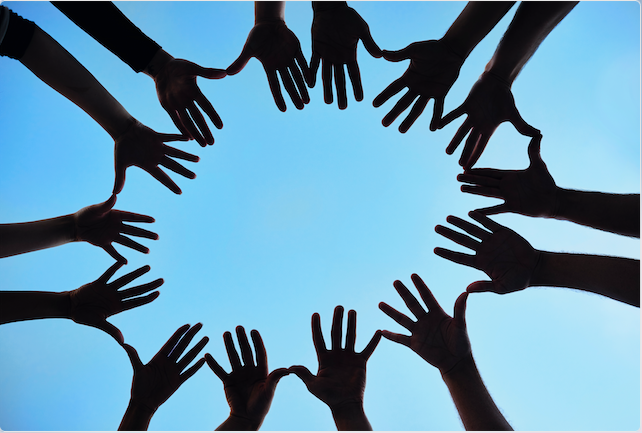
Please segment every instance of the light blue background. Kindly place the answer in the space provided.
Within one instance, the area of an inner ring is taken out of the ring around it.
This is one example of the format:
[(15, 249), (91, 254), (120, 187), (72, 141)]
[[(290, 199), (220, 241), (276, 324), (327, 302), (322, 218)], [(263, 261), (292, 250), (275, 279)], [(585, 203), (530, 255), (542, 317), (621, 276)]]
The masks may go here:
[[(205, 349), (229, 369), (221, 335), (239, 325), (262, 332), (271, 369), (301, 363), (316, 372), (317, 363), (310, 332), (310, 316), (318, 311), (327, 334), (335, 305), (358, 310), (357, 349), (363, 348), (376, 329), (403, 330), (376, 307), (381, 300), (406, 312), (391, 283), (398, 278), (410, 286), (411, 272), (421, 275), (447, 312), (468, 284), (487, 277), (482, 272), (446, 261), (433, 254), (434, 246), (465, 250), (433, 232), (450, 215), (465, 217), (468, 211), (498, 202), (461, 193), (456, 179), (460, 149), (451, 157), (443, 152), (462, 119), (435, 133), (428, 130), (431, 106), (405, 136), (380, 122), (399, 97), (375, 110), (372, 99), (405, 71), (408, 62), (394, 63), (370, 57), (360, 44), (358, 54), (366, 99), (356, 104), (349, 89), (349, 106), (344, 112), (323, 103), (321, 81), (310, 92), (312, 102), (299, 112), (289, 100), (286, 114), (276, 109), (261, 65), (255, 58), (236, 76), (198, 83), (224, 120), (224, 129), (214, 131), (216, 144), (203, 150), (194, 141), (177, 145), (202, 157), (198, 164), (186, 163), (198, 176), (194, 181), (172, 175), (184, 192), (178, 197), (138, 168), (131, 168), (115, 208), (155, 216), (159, 241), (143, 241), (152, 250), (148, 256), (117, 245), (130, 262), (117, 276), (149, 263), (152, 269), (138, 284), (164, 277), (161, 296), (151, 304), (110, 318), (146, 363), (180, 325), (201, 322), (210, 342)], [(468, 301), (467, 322), (474, 355), (489, 392), (514, 428), (521, 430), (637, 430), (640, 426), (640, 310), (590, 293), (554, 288), (532, 288), (511, 295), (475, 294)], [(543, 132), (542, 156), (560, 187), (621, 193), (640, 193), (640, 5), (636, 2), (581, 2), (543, 42), (512, 87), (522, 117)], [(68, 214), (108, 198), (113, 184), (113, 143), (109, 136), (84, 112), (41, 82), (18, 61), (0, 58), (0, 126), (3, 146), (0, 161), (0, 223), (31, 221)], [(0, 327), (0, 428), (7, 430), (116, 430), (128, 403), (132, 370), (125, 352), (105, 332), (57, 319), (6, 324)], [(440, 373), (407, 348), (383, 339), (369, 362), (364, 408), (375, 430), (458, 430), (463, 428)], [(212, 67), (225, 68), (238, 56), (254, 21), (252, 2), (120, 2), (116, 4), (138, 27), (174, 56)], [(6, 7), (35, 22), (77, 58), (139, 121), (159, 132), (176, 132), (173, 124), (157, 100), (152, 80), (131, 70), (47, 2), (5, 2)], [(84, 242), (0, 260), (0, 289), (68, 291), (98, 278), (114, 261), (105, 252)], [(412, 42), (440, 38), (465, 6), (464, 2), (350, 2), (370, 26), (375, 41), (384, 49), (399, 49)], [(519, 233), (537, 249), (639, 258), (640, 242), (567, 223), (505, 214), (493, 218)], [(205, 366), (162, 406), (151, 421), (150, 430), (213, 430), (229, 412), (220, 380)], [(262, 430), (335, 430), (330, 411), (293, 374), (281, 380)], [(514, 14), (515, 6), (471, 54), (446, 99), (445, 113), (460, 105), (486, 64)], [(476, 166), (515, 169), (527, 167), (527, 137), (520, 136), (509, 123), (501, 125)], [(287, 2), (286, 19), (309, 60), (312, 11), (309, 2)]]

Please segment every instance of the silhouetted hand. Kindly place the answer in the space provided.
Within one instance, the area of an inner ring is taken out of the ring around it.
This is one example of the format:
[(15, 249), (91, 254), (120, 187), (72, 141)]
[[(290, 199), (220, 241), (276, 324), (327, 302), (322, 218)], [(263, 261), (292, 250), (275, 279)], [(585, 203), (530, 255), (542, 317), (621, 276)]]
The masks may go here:
[(267, 75), (268, 83), (277, 106), (282, 112), (287, 111), (277, 76), (277, 70), (285, 88), (297, 109), (301, 109), (310, 101), (303, 75), (309, 75), (308, 67), (302, 52), (298, 38), (288, 28), (284, 22), (263, 22), (255, 25), (249, 33), (246, 42), (240, 55), (226, 70), (228, 75), (234, 75), (241, 71), (252, 57), (256, 57), (262, 64)]
[(343, 5), (324, 10), (315, 9), (312, 27), (312, 55), (310, 63), (310, 87), (315, 87), (316, 77), (320, 62), (322, 60), (322, 78), (325, 104), (331, 104), (333, 100), (332, 83), (333, 71), (336, 88), (338, 107), (343, 110), (347, 107), (346, 84), (344, 69), (345, 64), (353, 87), (355, 100), (359, 101), (363, 100), (363, 91), (359, 68), (357, 62), (357, 43), (361, 39), (367, 51), (374, 57), (379, 58), (382, 54), (380, 49), (372, 38), (368, 25), (354, 9)]
[(146, 171), (173, 192), (181, 195), (181, 190), (165, 172), (158, 167), (159, 164), (187, 178), (194, 179), (196, 175), (171, 158), (177, 158), (193, 162), (199, 162), (199, 157), (166, 145), (163, 142), (176, 141), (185, 141), (189, 139), (179, 134), (164, 134), (158, 133), (136, 121), (132, 127), (115, 141), (115, 178), (114, 193), (118, 194), (124, 187), (126, 169), (131, 166), (136, 166)]
[(378, 107), (405, 88), (409, 89), (382, 120), (382, 124), (387, 128), (404, 111), (415, 101), (409, 114), (399, 127), (400, 133), (405, 133), (422, 113), (430, 99), (434, 99), (434, 106), (432, 119), (430, 123), (430, 130), (435, 131), (438, 127), (443, 111), (445, 97), (457, 78), (465, 60), (456, 54), (443, 42), (439, 40), (432, 40), (413, 43), (398, 51), (383, 51), (383, 56), (386, 60), (396, 62), (410, 59), (410, 64), (403, 76), (394, 81), (375, 98), (373, 102), (374, 107)]
[[(470, 237), (440, 225), (435, 226), (435, 231), (445, 237), (463, 246), (474, 250), (477, 254), (471, 255), (440, 248), (435, 248), (434, 252), (445, 259), (481, 270), (489, 276), (492, 281), (478, 281), (471, 284), (467, 287), (467, 292), (482, 292), (489, 291), (502, 294), (518, 291), (528, 287), (535, 267), (539, 261), (540, 252), (536, 250), (524, 239), (513, 231), (495, 222), (478, 212), (473, 211), (468, 215), (490, 231), (490, 232), (454, 216), (448, 216), (447, 221), (465, 231)], [(473, 238), (479, 238), (481, 242)]]
[(401, 281), (397, 280), (393, 284), (395, 288), (417, 320), (415, 321), (383, 302), (379, 303), (379, 308), (386, 314), (410, 332), (410, 336), (391, 332), (386, 330), (382, 331), (383, 337), (408, 347), (429, 363), (437, 368), (443, 373), (448, 372), (463, 359), (471, 354), (471, 349), (466, 328), (465, 317), (466, 302), (468, 293), (461, 294), (457, 299), (454, 306), (454, 317), (448, 316), (438, 303), (429, 289), (417, 274), (413, 274), (411, 278), (427, 308), (427, 312)]
[(230, 409), (230, 417), (240, 418), (251, 425), (254, 430), (258, 430), (269, 410), (279, 379), (291, 373), (285, 368), (279, 368), (268, 374), (267, 356), (264, 344), (258, 331), (252, 330), (251, 335), (256, 355), (256, 365), (255, 365), (251, 349), (243, 326), (237, 326), (236, 329), (243, 365), (235, 348), (230, 332), (225, 332), (223, 336), (232, 371), (228, 374), (208, 352), (205, 356), (206, 362), (223, 383), (225, 393)]
[(174, 123), (184, 136), (194, 138), (202, 147), (215, 142), (204, 117), (196, 106), (197, 103), (216, 127), (220, 130), (223, 126), (221, 119), (210, 102), (203, 94), (197, 86), (197, 76), (212, 79), (219, 79), (226, 76), (225, 70), (202, 67), (186, 60), (178, 59), (171, 59), (158, 73), (154, 79), (159, 100), (163, 108), (168, 112)]
[(556, 212), (557, 188), (540, 155), (541, 136), (536, 136), (531, 141), (528, 148), (530, 163), (529, 167), (524, 170), (470, 169), (459, 175), (456, 179), (472, 185), (462, 185), (461, 190), (466, 193), (503, 199), (505, 203), (476, 210), (485, 215), (491, 215), (506, 212), (511, 212), (534, 217), (554, 217)]
[(146, 254), (149, 249), (125, 236), (123, 234), (157, 240), (158, 236), (156, 233), (137, 227), (126, 224), (123, 222), (134, 222), (151, 223), (155, 221), (152, 217), (144, 215), (112, 209), (116, 202), (116, 194), (113, 194), (108, 200), (102, 203), (86, 207), (80, 210), (73, 215), (76, 231), (76, 241), (85, 241), (102, 248), (116, 260), (122, 263), (127, 263), (126, 259), (116, 251), (112, 245), (113, 241)]
[(130, 404), (147, 409), (153, 413), (188, 379), (200, 369), (206, 361), (202, 358), (189, 368), (185, 370), (207, 343), (209, 337), (204, 337), (179, 360), (179, 358), (185, 350), (195, 335), (203, 326), (199, 323), (190, 328), (187, 324), (178, 329), (167, 342), (152, 359), (149, 363), (143, 365), (136, 350), (128, 344), (123, 344), (132, 364), (134, 372), (131, 394)]
[(467, 118), (459, 128), (446, 150), (447, 154), (452, 154), (466, 135), (470, 132), (463, 149), (459, 164), (467, 169), (471, 168), (477, 161), (483, 152), (489, 140), (498, 126), (505, 121), (510, 121), (521, 134), (532, 137), (539, 135), (540, 131), (525, 122), (517, 110), (510, 87), (504, 82), (490, 73), (483, 73), (474, 85), (464, 103), (443, 117), (439, 126), (439, 130), (461, 115), (467, 114)]
[(107, 318), (118, 313), (150, 303), (159, 296), (158, 290), (145, 296), (137, 297), (156, 289), (162, 285), (164, 280), (160, 278), (151, 282), (119, 291), (118, 290), (149, 271), (149, 266), (142, 267), (109, 283), (108, 281), (123, 264), (117, 263), (109, 268), (99, 279), (69, 292), (70, 298), (70, 317), (74, 322), (94, 327), (103, 330), (117, 340), (121, 344), (125, 343), (122, 334), (118, 328), (106, 321)]
[(381, 331), (377, 331), (361, 353), (355, 352), (356, 330), (356, 311), (350, 310), (348, 314), (348, 319), (345, 349), (341, 347), (342, 337), (343, 307), (338, 305), (334, 311), (331, 333), (331, 349), (327, 350), (320, 326), (320, 317), (318, 313), (314, 313), (312, 317), (312, 334), (319, 365), (316, 377), (305, 366), (293, 366), (288, 369), (294, 373), (303, 381), (310, 392), (330, 407), (333, 411), (342, 404), (358, 403), (362, 405), (366, 382), (366, 364), (381, 339)]

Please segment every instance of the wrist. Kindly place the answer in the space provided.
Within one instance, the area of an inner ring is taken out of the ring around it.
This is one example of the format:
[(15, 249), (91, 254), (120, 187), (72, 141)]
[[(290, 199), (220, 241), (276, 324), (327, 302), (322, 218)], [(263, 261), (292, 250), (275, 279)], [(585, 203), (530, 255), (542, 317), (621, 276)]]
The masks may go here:
[(551, 260), (554, 260), (553, 253), (543, 251), (535, 250), (538, 255), (537, 261), (534, 268), (528, 285), (529, 287), (536, 286), (544, 286), (549, 285), (550, 282), (547, 276), (548, 270), (550, 268)]
[(447, 384), (451, 382), (468, 380), (477, 373), (477, 368), (471, 352), (458, 361), (455, 365), (446, 370), (439, 369), (444, 381)]
[(237, 414), (231, 412), (227, 419), (217, 430), (223, 430), (246, 431), (258, 431), (261, 425), (263, 420), (259, 421), (256, 421), (244, 416)]
[(488, 63), (485, 68), (484, 73), (490, 74), (498, 80), (506, 84), (510, 89), (518, 73), (513, 73), (512, 70), (499, 66), (493, 57)]
[(130, 400), (124, 416), (118, 430), (127, 430), (131, 431), (138, 430), (147, 430), (152, 417), (155, 411), (144, 405)]
[(507, 79), (505, 76), (492, 69), (487, 67), (485, 71), (482, 73), (482, 77), (486, 77), (506, 87), (510, 90), (512, 85), (512, 80)]
[(459, 41), (454, 37), (450, 36), (447, 32), (442, 38), (438, 40), (448, 51), (460, 58), (463, 63), (468, 56), (472, 49), (473, 48), (466, 47)]
[(162, 49), (159, 49), (149, 63), (142, 72), (149, 76), (155, 80), (157, 75), (163, 70), (165, 66), (171, 62), (175, 58)]
[(285, 9), (285, 1), (255, 1), (255, 25), (262, 23), (285, 23), (284, 13)]

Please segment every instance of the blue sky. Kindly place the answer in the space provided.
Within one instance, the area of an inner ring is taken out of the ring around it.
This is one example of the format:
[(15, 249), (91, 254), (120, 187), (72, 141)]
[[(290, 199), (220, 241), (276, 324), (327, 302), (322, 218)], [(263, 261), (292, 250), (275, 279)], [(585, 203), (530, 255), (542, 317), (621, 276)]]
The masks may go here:
[[(408, 62), (392, 63), (370, 57), (360, 44), (358, 53), (365, 98), (357, 104), (349, 91), (346, 111), (324, 104), (320, 80), (310, 92), (311, 102), (300, 112), (289, 102), (285, 114), (276, 109), (261, 64), (254, 58), (239, 75), (198, 83), (225, 123), (213, 146), (203, 149), (194, 141), (176, 146), (201, 157), (200, 163), (185, 165), (197, 174), (195, 181), (173, 176), (184, 192), (177, 197), (140, 169), (131, 167), (115, 208), (155, 216), (159, 241), (143, 241), (152, 251), (147, 255), (117, 246), (130, 262), (117, 276), (149, 263), (152, 269), (140, 282), (165, 278), (159, 299), (148, 305), (110, 318), (146, 363), (181, 324), (203, 322), (201, 334), (211, 337), (206, 350), (229, 369), (221, 334), (239, 325), (262, 332), (271, 369), (302, 363), (315, 372), (317, 365), (310, 330), (310, 315), (319, 311), (324, 332), (328, 332), (334, 306), (358, 310), (357, 349), (363, 348), (376, 329), (402, 330), (376, 307), (380, 300), (406, 311), (391, 284), (397, 278), (409, 285), (412, 272), (421, 275), (447, 313), (467, 284), (487, 277), (482, 272), (443, 260), (432, 252), (435, 247), (457, 247), (433, 231), (449, 215), (465, 217), (469, 210), (490, 205), (496, 200), (462, 194), (456, 179), (460, 149), (451, 157), (444, 150), (462, 120), (430, 133), (428, 109), (406, 135), (380, 122), (398, 98), (375, 110), (372, 99), (405, 71)], [(559, 288), (531, 288), (511, 295), (476, 294), (469, 297), (467, 319), (473, 353), (486, 386), (513, 428), (521, 430), (637, 430), (640, 426), (640, 310), (599, 296)], [(640, 193), (640, 5), (636, 2), (581, 2), (544, 41), (512, 86), (517, 105), (525, 120), (543, 132), (542, 156), (557, 184), (566, 188), (623, 193)], [(0, 122), (3, 144), (0, 162), (0, 223), (24, 222), (68, 214), (108, 198), (113, 185), (113, 141), (88, 115), (44, 84), (16, 60), (0, 58)], [(132, 371), (126, 353), (105, 333), (64, 319), (12, 323), (0, 327), (0, 426), (3, 430), (115, 430), (128, 403)], [(439, 372), (407, 348), (383, 339), (369, 362), (364, 408), (375, 430), (460, 430), (462, 425)], [(117, 2), (118, 8), (171, 55), (211, 67), (225, 68), (238, 56), (254, 21), (252, 2)], [(7, 7), (38, 24), (70, 52), (142, 123), (159, 132), (175, 132), (175, 127), (158, 102), (151, 78), (135, 73), (47, 2), (4, 2)], [(96, 279), (114, 262), (106, 252), (83, 242), (0, 260), (0, 290), (71, 290)], [(369, 24), (375, 41), (384, 49), (399, 49), (415, 41), (440, 38), (464, 7), (465, 2), (349, 2)], [(506, 214), (494, 217), (541, 250), (613, 255), (639, 259), (640, 241), (565, 223)], [(229, 413), (220, 380), (205, 366), (156, 411), (149, 430), (213, 430)], [(330, 411), (293, 374), (281, 380), (262, 430), (335, 430)], [(470, 55), (446, 100), (445, 113), (460, 105), (485, 66), (515, 12), (515, 6)], [(501, 125), (476, 166), (515, 169), (527, 167), (527, 137), (520, 136), (509, 123)], [(309, 2), (287, 2), (286, 19), (309, 60), (312, 11)]]

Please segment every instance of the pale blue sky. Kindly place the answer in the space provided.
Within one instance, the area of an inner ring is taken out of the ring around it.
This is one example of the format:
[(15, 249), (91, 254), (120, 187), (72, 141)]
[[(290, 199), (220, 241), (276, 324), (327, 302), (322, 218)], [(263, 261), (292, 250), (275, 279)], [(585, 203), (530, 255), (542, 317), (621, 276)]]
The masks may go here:
[[(149, 256), (117, 246), (130, 262), (117, 276), (149, 263), (152, 269), (140, 282), (165, 278), (160, 297), (149, 305), (111, 317), (146, 363), (180, 325), (201, 321), (210, 341), (205, 349), (229, 369), (221, 334), (239, 325), (262, 332), (271, 369), (302, 363), (315, 372), (317, 365), (310, 330), (310, 315), (319, 311), (324, 332), (328, 332), (334, 306), (358, 310), (358, 349), (363, 348), (376, 329), (402, 330), (376, 307), (380, 300), (406, 311), (391, 283), (397, 278), (409, 285), (412, 272), (421, 275), (447, 312), (468, 284), (487, 277), (482, 272), (443, 260), (432, 253), (434, 247), (458, 248), (433, 230), (450, 215), (465, 217), (468, 211), (497, 201), (461, 193), (456, 179), (460, 149), (451, 157), (444, 151), (461, 121), (430, 133), (428, 109), (406, 135), (380, 122), (398, 98), (375, 110), (372, 99), (405, 71), (408, 62), (392, 63), (370, 57), (360, 44), (358, 53), (365, 98), (356, 104), (349, 90), (347, 111), (324, 105), (320, 80), (310, 92), (311, 102), (300, 112), (289, 102), (286, 114), (276, 109), (261, 64), (254, 58), (238, 76), (198, 83), (226, 125), (213, 133), (217, 143), (204, 149), (192, 141), (177, 146), (202, 157), (198, 164), (185, 164), (199, 176), (194, 180), (173, 176), (184, 192), (177, 197), (140, 169), (131, 167), (115, 208), (154, 216), (160, 240), (143, 242), (152, 249)], [(555, 288), (532, 288), (511, 295), (471, 294), (466, 317), (474, 356), (489, 391), (513, 427), (519, 430), (637, 430), (640, 426), (640, 310), (596, 295)], [(623, 193), (640, 192), (640, 7), (638, 2), (581, 2), (551, 33), (514, 83), (513, 92), (522, 117), (543, 132), (542, 154), (555, 181), (562, 187)], [(113, 141), (87, 114), (45, 85), (16, 60), (0, 58), (0, 122), (3, 144), (0, 162), (0, 223), (24, 222), (67, 214), (109, 198), (113, 184)], [(128, 403), (132, 371), (127, 355), (110, 336), (95, 329), (56, 319), (7, 324), (0, 327), (0, 428), (7, 430), (116, 430)], [(369, 362), (364, 408), (375, 430), (462, 430), (462, 425), (439, 372), (407, 348), (383, 339)], [(173, 56), (224, 69), (238, 56), (254, 20), (252, 2), (121, 2), (115, 4), (139, 27)], [(175, 132), (175, 127), (157, 100), (152, 80), (131, 70), (47, 2), (5, 2), (7, 7), (35, 22), (66, 48), (140, 121), (158, 132)], [(69, 245), (0, 260), (0, 290), (71, 290), (96, 279), (114, 262), (104, 251), (88, 244)], [(462, 2), (348, 2), (364, 17), (381, 49), (399, 49), (414, 41), (440, 38), (466, 4)], [(496, 219), (542, 250), (615, 255), (639, 259), (640, 241), (561, 222), (500, 214)], [(213, 430), (229, 414), (220, 380), (205, 366), (156, 411), (149, 430)], [(335, 430), (330, 411), (293, 374), (281, 380), (262, 430)], [(515, 6), (468, 58), (446, 100), (445, 113), (460, 105), (481, 72), (514, 14)], [(510, 124), (501, 125), (476, 166), (515, 169), (527, 167), (527, 138), (519, 135)], [(287, 2), (286, 19), (309, 60), (312, 11), (309, 2)]]

